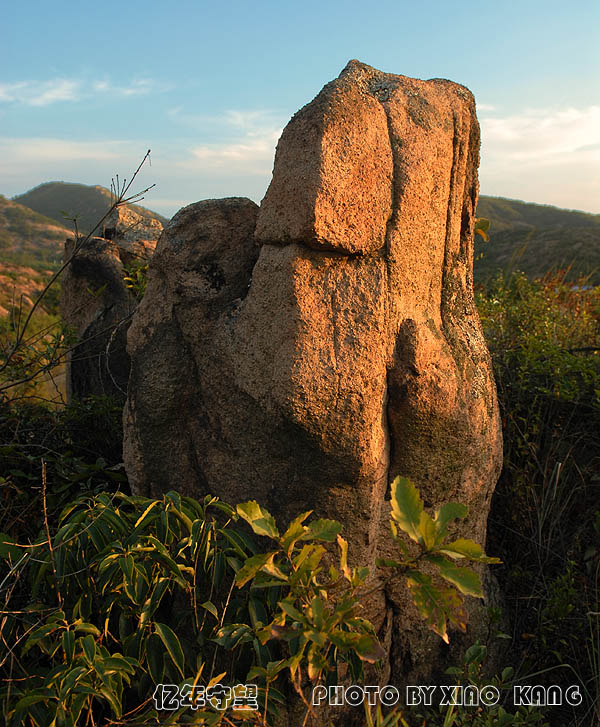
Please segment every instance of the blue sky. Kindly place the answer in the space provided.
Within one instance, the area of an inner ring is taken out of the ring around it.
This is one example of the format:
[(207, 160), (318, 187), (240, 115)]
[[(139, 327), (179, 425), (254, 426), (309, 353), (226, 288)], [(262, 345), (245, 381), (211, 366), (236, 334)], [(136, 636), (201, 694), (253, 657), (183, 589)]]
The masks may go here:
[(227, 2), (130, 0), (123, 2), (25, 0), (4, 5), (0, 33), (0, 193), (10, 197), (45, 181), (62, 180), (109, 186), (113, 175), (129, 176), (149, 147), (153, 166), (144, 168), (139, 185), (156, 184), (143, 203), (168, 216), (184, 205), (208, 197), (247, 196), (259, 202), (269, 184), (276, 140), (292, 114), (306, 103), (354, 57), (384, 71), (422, 78), (444, 77), (468, 86), (475, 94), (482, 131), (481, 192), (600, 213), (600, 2), (596, 0), (514, 0), (442, 2), (437, 0), (361, 2), (330, 0)]

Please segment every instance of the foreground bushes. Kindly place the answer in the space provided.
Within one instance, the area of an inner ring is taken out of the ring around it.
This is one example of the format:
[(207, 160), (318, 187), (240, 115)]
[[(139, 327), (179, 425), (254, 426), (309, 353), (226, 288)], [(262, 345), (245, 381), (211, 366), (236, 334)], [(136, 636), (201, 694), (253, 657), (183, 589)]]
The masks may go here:
[[(229, 719), (258, 724), (271, 717), (292, 687), (308, 707), (311, 686), (330, 679), (337, 683), (338, 670), (343, 664), (356, 684), (364, 679), (363, 663), (375, 664), (384, 654), (371, 623), (360, 615), (359, 593), (367, 585), (368, 569), (348, 566), (348, 545), (340, 535), (341, 525), (333, 520), (310, 519), (310, 511), (299, 516), (281, 534), (272, 516), (254, 501), (233, 508), (209, 496), (201, 503), (173, 492), (157, 501), (116, 492), (83, 497), (64, 508), (54, 535), (45, 520), (45, 535), (26, 547), (3, 536), (0, 553), (8, 568), (2, 583), (5, 605), (0, 637), (9, 649), (1, 664), (7, 677), (1, 692), (7, 724), (58, 725), (94, 724), (124, 717), (151, 725), (160, 717), (156, 709), (165, 706), (161, 684), (177, 685), (182, 693), (219, 684), (234, 685), (256, 682), (254, 713), (223, 713), (215, 709), (195, 713), (209, 724), (220, 724)], [(475, 572), (456, 561), (492, 562), (472, 540), (448, 538), (447, 529), (451, 522), (468, 514), (463, 506), (449, 502), (430, 518), (412, 483), (398, 477), (392, 489), (391, 533), (399, 545), (398, 559), (379, 563), (392, 578), (395, 572), (404, 577), (418, 607), (430, 626), (447, 641), (446, 622), (465, 628), (461, 594), (481, 596), (481, 585)], [(421, 570), (424, 561), (435, 567), (446, 584), (442, 586)], [(409, 556), (399, 533), (404, 533), (418, 545), (416, 556)], [(176, 720), (192, 706), (187, 703), (175, 713), (160, 714), (161, 719)], [(256, 535), (269, 541), (266, 552), (258, 546)], [(328, 556), (324, 543), (338, 543)], [(243, 520), (253, 533), (239, 526)]]
[[(213, 499), (196, 502), (171, 493), (158, 501), (130, 497), (119, 464), (119, 414), (109, 402), (90, 401), (59, 412), (31, 406), (3, 408), (0, 418), (2, 437), (0, 572), (1, 703), (6, 722), (14, 725), (109, 724), (114, 720), (152, 724), (203, 716), (205, 723), (262, 723), (296, 693), (344, 668), (360, 683), (363, 665), (377, 660), (381, 652), (370, 624), (361, 618), (356, 599), (369, 574), (349, 568), (339, 524), (300, 516), (284, 533), (256, 503), (234, 508)], [(588, 725), (600, 684), (598, 585), (600, 518), (598, 502), (599, 412), (598, 293), (566, 286), (560, 279), (532, 283), (519, 276), (480, 292), (478, 301), (496, 372), (505, 434), (505, 467), (493, 503), (489, 537), (490, 549), (503, 557), (500, 578), (513, 642), (501, 674), (495, 678), (500, 690), (534, 673), (533, 683), (583, 684), (588, 693), (580, 713), (553, 708), (554, 725)], [(432, 518), (425, 513), (417, 493), (406, 483), (395, 494), (395, 527), (429, 553), (451, 587), (446, 597), (426, 598), (432, 584), (400, 551), (398, 561), (379, 564), (406, 579), (431, 627), (445, 637), (447, 621), (460, 627), (459, 591), (475, 594), (479, 586), (465, 568), (452, 569), (441, 548), (443, 518), (461, 516), (458, 504)], [(257, 686), (258, 713), (223, 714), (211, 709), (156, 712), (151, 698), (158, 683), (206, 687), (217, 682), (232, 685), (249, 681)], [(536, 724), (543, 718), (540, 711), (513, 713), (497, 710), (440, 709), (390, 715), (387, 724), (439, 726)], [(485, 684), (485, 646), (475, 644), (451, 678), (463, 684)], [(458, 555), (484, 556), (480, 549)]]
[(565, 282), (562, 274), (531, 282), (519, 273), (506, 280), (500, 276), (488, 288), (479, 291), (478, 306), (494, 365), (504, 430), (504, 468), (493, 499), (488, 529), (488, 545), (506, 564), (497, 571), (513, 636), (511, 660), (520, 675), (547, 670), (536, 678), (547, 683), (566, 684), (581, 681), (588, 693), (579, 717), (564, 712), (557, 724), (589, 724), (599, 717), (600, 681), (600, 578), (600, 289)]

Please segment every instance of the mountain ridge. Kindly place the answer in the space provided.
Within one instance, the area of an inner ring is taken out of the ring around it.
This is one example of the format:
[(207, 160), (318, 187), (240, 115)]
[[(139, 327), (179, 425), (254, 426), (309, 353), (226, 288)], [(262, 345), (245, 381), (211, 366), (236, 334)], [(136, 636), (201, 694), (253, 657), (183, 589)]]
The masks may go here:
[[(99, 222), (109, 209), (114, 199), (109, 190), (99, 185), (87, 185), (76, 183), (56, 181), (42, 183), (20, 195), (16, 195), (12, 200), (62, 224), (76, 216), (78, 227), (80, 232), (88, 233), (94, 230), (98, 235), (100, 230), (95, 230)], [(168, 220), (161, 215), (145, 207), (135, 204), (127, 204), (130, 208), (144, 216), (159, 220), (164, 225)]]
[[(489, 243), (476, 236), (474, 274), (476, 282), (483, 282), (503, 271), (521, 270), (530, 277), (541, 277), (553, 270), (568, 269), (572, 280), (588, 275), (592, 284), (600, 284), (600, 214), (565, 209), (552, 205), (532, 203), (510, 198), (480, 195), (477, 214), (490, 220)], [(44, 264), (61, 259), (64, 238), (73, 234), (73, 226), (63, 216), (61, 209), (70, 214), (79, 214), (78, 225), (81, 232), (87, 232), (97, 224), (109, 207), (111, 199), (109, 190), (99, 185), (87, 185), (65, 182), (45, 182), (10, 200), (0, 196), (0, 255), (27, 254), (26, 265), (39, 258)], [(128, 205), (141, 214), (167, 223), (166, 217), (139, 205)], [(27, 210), (39, 216), (27, 218)]]

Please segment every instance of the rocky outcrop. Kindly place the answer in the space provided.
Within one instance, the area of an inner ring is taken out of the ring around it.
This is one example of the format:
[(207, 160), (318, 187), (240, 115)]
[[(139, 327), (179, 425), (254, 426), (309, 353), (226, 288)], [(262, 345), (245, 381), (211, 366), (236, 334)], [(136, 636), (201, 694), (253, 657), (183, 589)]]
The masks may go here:
[(67, 400), (95, 395), (111, 396), (124, 403), (126, 395), (130, 363), (126, 349), (127, 331), (138, 302), (127, 287), (124, 278), (128, 267), (144, 264), (152, 256), (162, 225), (158, 221), (142, 217), (126, 207), (117, 207), (113, 212), (109, 221), (112, 226), (104, 233), (113, 239), (95, 237), (80, 243), (75, 255), (76, 244), (74, 239), (67, 240), (65, 247), (65, 261), (73, 257), (63, 274), (60, 305), (62, 318), (73, 334), (75, 346), (67, 357), (66, 376)]
[[(356, 558), (373, 567), (376, 555), (387, 555), (388, 485), (398, 473), (413, 478), (430, 508), (455, 499), (469, 506), (471, 515), (460, 531), (483, 543), (489, 503), (501, 463), (501, 435), (491, 366), (474, 303), (472, 288), (473, 217), (478, 195), (479, 130), (472, 96), (466, 88), (444, 80), (422, 81), (384, 73), (352, 60), (343, 72), (292, 118), (278, 143), (272, 182), (259, 210), (245, 199), (210, 200), (182, 209), (165, 229), (151, 263), (146, 296), (135, 315), (127, 339), (132, 365), (125, 415), (125, 464), (136, 492), (155, 496), (172, 488), (197, 496), (210, 491), (234, 503), (254, 497), (284, 523), (306, 509), (342, 521)], [(391, 683), (427, 672), (438, 645), (424, 636), (402, 586), (377, 589), (366, 606), (390, 652)]]
[(147, 215), (142, 215), (127, 205), (121, 205), (113, 209), (105, 221), (103, 227), (103, 237), (114, 241), (121, 250), (121, 256), (149, 258), (153, 252), (164, 227), (160, 221)]

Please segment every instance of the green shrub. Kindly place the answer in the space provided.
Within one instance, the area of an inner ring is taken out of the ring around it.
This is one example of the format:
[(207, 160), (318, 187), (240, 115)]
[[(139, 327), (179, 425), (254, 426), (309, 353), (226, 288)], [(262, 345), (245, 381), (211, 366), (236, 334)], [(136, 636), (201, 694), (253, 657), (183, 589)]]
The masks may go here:
[[(149, 724), (159, 716), (148, 703), (156, 685), (175, 684), (189, 692), (197, 685), (258, 683), (258, 715), (238, 714), (240, 721), (272, 719), (278, 704), (286, 702), (286, 683), (308, 704), (303, 688), (336, 677), (338, 667), (345, 663), (353, 679), (363, 678), (362, 662), (376, 663), (384, 654), (371, 623), (360, 615), (360, 595), (367, 582), (368, 569), (348, 567), (348, 545), (340, 535), (341, 525), (333, 520), (309, 520), (310, 512), (301, 514), (280, 534), (273, 517), (254, 501), (232, 507), (209, 496), (201, 502), (170, 492), (160, 500), (129, 496), (118, 491), (82, 497), (64, 508), (53, 535), (45, 517), (43, 530), (31, 546), (18, 545), (5, 535), (0, 539), (0, 556), (6, 563), (5, 617), (0, 626), (0, 638), (11, 648), (1, 664), (8, 678), (1, 692), (7, 725), (31, 724), (37, 726), (85, 724), (135, 714), (136, 721)], [(398, 561), (381, 561), (380, 566), (405, 578), (416, 603), (429, 625), (447, 641), (446, 620), (464, 627), (461, 593), (482, 595), (477, 574), (454, 561), (491, 561), (475, 543), (466, 539), (448, 540), (446, 530), (451, 520), (466, 516), (466, 508), (456, 504), (445, 505), (432, 517), (427, 514), (413, 484), (398, 477), (392, 488), (392, 532), (401, 553)], [(435, 566), (448, 585), (442, 586), (421, 571), (423, 560)], [(208, 709), (194, 713), (208, 724), (221, 724), (223, 713)], [(399, 532), (405, 532), (419, 547), (416, 556), (409, 556)], [(338, 554), (335, 565), (326, 544), (336, 542)], [(255, 535), (270, 541), (266, 552), (258, 547)], [(252, 528), (253, 536), (241, 525), (243, 520)], [(281, 679), (284, 672), (290, 674), (290, 682)], [(176, 719), (186, 707), (170, 716)]]
[(488, 530), (488, 543), (506, 564), (497, 571), (507, 612), (515, 638), (509, 658), (520, 675), (546, 670), (542, 679), (562, 685), (578, 680), (587, 692), (586, 705), (577, 714), (562, 712), (560, 724), (587, 725), (600, 695), (600, 671), (592, 636), (598, 627), (589, 614), (597, 612), (599, 596), (597, 573), (600, 549), (596, 525), (600, 463), (600, 288), (590, 288), (584, 280), (575, 285), (559, 275), (534, 282), (519, 273), (507, 279), (500, 276), (486, 289), (480, 289), (476, 297), (495, 372), (504, 431), (504, 468), (493, 498)]

